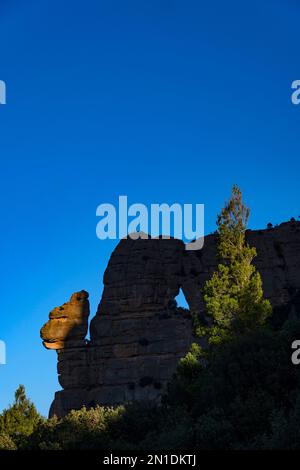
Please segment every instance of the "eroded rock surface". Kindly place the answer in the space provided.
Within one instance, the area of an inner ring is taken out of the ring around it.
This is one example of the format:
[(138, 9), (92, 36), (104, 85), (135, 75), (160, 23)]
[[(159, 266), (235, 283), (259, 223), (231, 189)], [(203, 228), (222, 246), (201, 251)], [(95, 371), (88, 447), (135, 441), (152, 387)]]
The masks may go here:
[(55, 307), (49, 314), (49, 321), (41, 328), (41, 338), (42, 336), (44, 346), (48, 349), (60, 350), (66, 347), (85, 345), (85, 339), (88, 329), (88, 319), (90, 310), (88, 298), (89, 294), (83, 290), (73, 294), (68, 302), (59, 307)]
[[(88, 295), (84, 290), (73, 295), (68, 303), (50, 313), (50, 320), (42, 329), (41, 334), (46, 347), (58, 350), (58, 370), (60, 383), (64, 390), (57, 392), (49, 414), (62, 416), (72, 409), (99, 404), (116, 404), (131, 400), (158, 399), (167, 382), (174, 373), (178, 359), (186, 354), (193, 340), (191, 313), (182, 309), (177, 309), (174, 300), (181, 287), (191, 311), (197, 312), (204, 318), (204, 312), (201, 289), (216, 267), (216, 235), (208, 235), (205, 239), (204, 248), (199, 251), (186, 251), (183, 242), (174, 239), (122, 240), (112, 254), (104, 275), (104, 290), (97, 312), (90, 325), (90, 341), (87, 345), (84, 340), (87, 330), (87, 322), (89, 310)], [(289, 222), (272, 229), (246, 232), (250, 244), (256, 246), (258, 254), (255, 263), (262, 276), (265, 294), (274, 307), (287, 306), (286, 314), (299, 302), (300, 282), (300, 222)]]

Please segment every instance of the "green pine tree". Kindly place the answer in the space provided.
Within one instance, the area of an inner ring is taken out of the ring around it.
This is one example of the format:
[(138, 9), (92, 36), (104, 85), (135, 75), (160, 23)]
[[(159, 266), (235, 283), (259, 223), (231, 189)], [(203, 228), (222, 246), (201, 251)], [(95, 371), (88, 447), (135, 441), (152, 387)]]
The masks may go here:
[(213, 326), (208, 329), (209, 343), (218, 343), (236, 336), (256, 329), (262, 326), (272, 310), (269, 300), (264, 299), (261, 278), (252, 262), (256, 254), (256, 249), (246, 244), (245, 235), (250, 211), (243, 203), (241, 190), (234, 185), (230, 199), (217, 218), (218, 234), (218, 252), (219, 264), (217, 270), (206, 283), (203, 290), (207, 314), (213, 319)]
[(15, 392), (15, 402), (1, 413), (0, 418), (0, 436), (7, 436), (13, 440), (16, 444), (20, 444), (25, 437), (31, 434), (34, 430), (43, 420), (43, 419), (36, 409), (35, 405), (26, 397), (25, 387), (21, 384)]

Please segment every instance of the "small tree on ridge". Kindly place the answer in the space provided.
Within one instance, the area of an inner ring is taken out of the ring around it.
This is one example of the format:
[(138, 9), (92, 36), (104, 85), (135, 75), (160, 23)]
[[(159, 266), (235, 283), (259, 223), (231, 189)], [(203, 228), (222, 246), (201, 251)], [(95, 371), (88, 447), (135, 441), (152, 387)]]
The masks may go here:
[(208, 333), (210, 343), (218, 343), (232, 338), (237, 335), (252, 331), (262, 326), (272, 311), (270, 302), (264, 298), (263, 293), (261, 277), (252, 262), (257, 253), (255, 248), (248, 245), (245, 239), (245, 233), (250, 212), (243, 202), (241, 190), (237, 186), (233, 186), (231, 198), (222, 210), (217, 219), (218, 254), (219, 264), (217, 270), (206, 283), (203, 290), (207, 314), (213, 319), (213, 324)]

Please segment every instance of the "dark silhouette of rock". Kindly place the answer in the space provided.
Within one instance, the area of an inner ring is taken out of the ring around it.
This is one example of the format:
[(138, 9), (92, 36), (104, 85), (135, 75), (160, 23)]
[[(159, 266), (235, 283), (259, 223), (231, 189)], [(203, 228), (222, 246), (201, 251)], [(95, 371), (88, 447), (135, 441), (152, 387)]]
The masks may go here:
[[(178, 359), (186, 354), (194, 340), (192, 330), (191, 312), (197, 312), (205, 322), (205, 315), (201, 289), (216, 267), (216, 236), (212, 234), (205, 237), (204, 249), (197, 251), (187, 251), (183, 242), (175, 239), (125, 239), (120, 242), (112, 254), (104, 275), (104, 289), (97, 312), (90, 325), (90, 343), (83, 342), (87, 331), (88, 305), (88, 294), (84, 291), (73, 295), (70, 302), (51, 312), (49, 321), (40, 331), (46, 347), (58, 350), (58, 365), (59, 381), (64, 390), (56, 392), (55, 399), (50, 410), (50, 415), (62, 416), (72, 409), (99, 404), (110, 405), (132, 400), (159, 399), (163, 389), (175, 370)], [(285, 316), (292, 309), (295, 299), (299, 300), (300, 284), (300, 222), (291, 221), (274, 228), (265, 230), (247, 231), (248, 244), (256, 246), (258, 255), (254, 262), (262, 276), (265, 295), (275, 308), (285, 307)], [(181, 288), (189, 305), (190, 312), (177, 308), (174, 300)]]

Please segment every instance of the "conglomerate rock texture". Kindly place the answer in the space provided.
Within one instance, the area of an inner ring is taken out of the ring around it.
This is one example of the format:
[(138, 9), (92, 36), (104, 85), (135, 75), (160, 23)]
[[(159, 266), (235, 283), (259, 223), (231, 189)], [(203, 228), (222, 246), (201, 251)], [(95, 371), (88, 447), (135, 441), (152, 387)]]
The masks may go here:
[[(158, 399), (167, 382), (174, 373), (178, 359), (186, 354), (193, 340), (191, 311), (197, 313), (205, 320), (201, 289), (216, 267), (216, 235), (206, 235), (203, 250), (187, 251), (182, 241), (174, 239), (122, 239), (112, 254), (104, 275), (104, 289), (97, 312), (90, 325), (90, 341), (85, 340), (88, 326), (89, 305), (87, 292), (74, 293), (69, 302), (51, 311), (49, 322), (40, 330), (45, 347), (57, 350), (59, 382), (64, 390), (56, 392), (49, 415), (63, 416), (72, 409), (99, 404), (110, 405), (133, 400)], [(258, 249), (255, 263), (262, 277), (265, 295), (271, 302), (275, 310), (284, 308), (285, 316), (299, 306), (300, 288), (300, 222), (293, 221), (265, 230), (247, 231), (247, 241)], [(174, 300), (181, 287), (190, 310), (177, 308)]]

